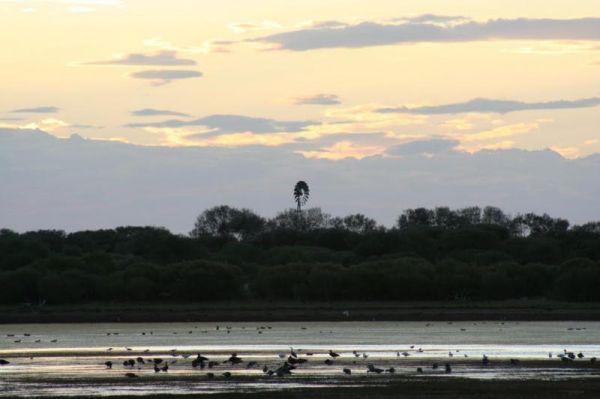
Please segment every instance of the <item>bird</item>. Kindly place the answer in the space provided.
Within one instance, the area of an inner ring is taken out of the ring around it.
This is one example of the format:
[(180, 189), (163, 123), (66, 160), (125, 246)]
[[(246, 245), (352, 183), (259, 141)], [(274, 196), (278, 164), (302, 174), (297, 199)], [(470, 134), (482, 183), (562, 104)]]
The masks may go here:
[(137, 360), (137, 363), (141, 364), (145, 364), (145, 362), (143, 358), (141, 357), (137, 357), (136, 362)]
[(156, 359), (153, 359), (154, 364), (156, 364), (157, 365), (162, 363), (163, 361), (163, 360), (159, 358), (154, 358)]
[(0, 365), (6, 365), (10, 364), (10, 362), (4, 359), (0, 359)]
[(300, 358), (293, 357), (290, 355), (287, 360), (289, 364), (299, 364), (306, 363), (308, 359)]
[(596, 357), (592, 357), (591, 359), (590, 357), (590, 363), (592, 364), (596, 364), (597, 360), (597, 359)]
[(370, 373), (374, 373), (381, 374), (384, 370), (380, 368), (376, 368), (373, 364), (369, 364), (367, 367), (367, 372)]
[(209, 361), (209, 359), (207, 357), (203, 356), (199, 353), (198, 352), (196, 360), (201, 361), (199, 362)]
[(396, 371), (394, 367), (391, 367), (385, 370), (386, 372), (392, 374), (396, 372), (394, 371)]
[(417, 369), (417, 373), (423, 373), (423, 368), (422, 367), (418, 367)]
[(334, 362), (330, 359), (327, 359), (323, 362), (327, 365), (332, 365), (333, 363)]
[(578, 358), (580, 359), (584, 358), (584, 356), (582, 352), (579, 352), (577, 355)]
[(278, 377), (282, 377), (286, 375), (291, 375), (291, 371), (296, 368), (296, 367), (286, 362), (284, 362), (284, 364), (278, 368), (274, 372)]
[(153, 368), (155, 373), (159, 373), (161, 371), (159, 367), (155, 364), (154, 364)]
[(107, 361), (106, 360), (105, 365), (108, 369), (112, 369), (113, 363), (112, 361)]
[(331, 358), (336, 358), (340, 356), (339, 354), (334, 352), (331, 350), (329, 350), (329, 356), (333, 357)]
[(347, 375), (351, 375), (351, 369), (347, 368), (343, 368), (343, 373)]
[(166, 372), (168, 372), (169, 367), (168, 364), (169, 363), (165, 363), (163, 367), (162, 366), (161, 371)]
[(483, 365), (485, 366), (489, 365), (489, 360), (487, 356), (485, 355), (483, 355), (482, 362)]
[(432, 366), (432, 369), (437, 370), (439, 367), (440, 366), (436, 363), (435, 362)]
[(290, 347), (290, 356), (295, 357), (293, 358), (297, 358), (298, 357), (296, 352), (294, 351), (293, 347)]
[(447, 363), (445, 365), (445, 372), (447, 373), (451, 373), (452, 371), (451, 365)]
[(227, 361), (228, 362), (232, 364), (232, 365), (241, 363), (242, 362), (242, 358), (238, 357), (236, 353), (233, 353)]

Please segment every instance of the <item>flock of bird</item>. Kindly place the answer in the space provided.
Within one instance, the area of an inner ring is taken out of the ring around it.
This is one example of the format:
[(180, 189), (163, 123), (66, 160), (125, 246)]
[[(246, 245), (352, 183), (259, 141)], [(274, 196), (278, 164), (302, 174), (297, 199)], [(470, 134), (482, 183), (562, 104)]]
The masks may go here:
[[(233, 353), (224, 361), (211, 360), (199, 353), (191, 361), (192, 369), (209, 370), (206, 375), (209, 380), (216, 377), (215, 371), (219, 369), (222, 365), (242, 367), (246, 369), (260, 369), (258, 361), (244, 361), (237, 353)], [(284, 377), (289, 375), (301, 365), (309, 362), (308, 357), (315, 355), (310, 352), (303, 352), (304, 357), (300, 356), (299, 352), (290, 347), (289, 353), (279, 353), (278, 357), (283, 360), (282, 364), (273, 367), (263, 364), (262, 371), (265, 375), (270, 376)], [(141, 370), (145, 367), (151, 366), (155, 373), (169, 372), (169, 365), (177, 364), (177, 358), (170, 361), (159, 358), (148, 358), (138, 357), (124, 360), (122, 364), (124, 368), (132, 370)], [(369, 362), (366, 366), (366, 374), (393, 374), (397, 371), (394, 367), (380, 368)], [(564, 362), (571, 362), (577, 359), (581, 360), (586, 358), (582, 352), (576, 353), (565, 350), (556, 356)], [(334, 367), (337, 359), (341, 357), (340, 353), (329, 350), (323, 364)], [(452, 365), (448, 362), (442, 364), (434, 363), (430, 365), (431, 370), (441, 370), (447, 374), (453, 373)], [(370, 356), (366, 352), (360, 353), (354, 350), (351, 357), (366, 359)], [(482, 366), (490, 366), (491, 360), (487, 355), (483, 355), (481, 361)], [(520, 359), (512, 358), (507, 362), (512, 366), (520, 366)], [(350, 367), (342, 367), (341, 372), (346, 375), (352, 375), (353, 371)], [(396, 357), (409, 357), (410, 352), (396, 352)], [(232, 378), (232, 372), (225, 371), (220, 374), (226, 379)], [(114, 363), (110, 360), (105, 362), (106, 369), (113, 369)], [(132, 372), (128, 372), (124, 375), (128, 378), (136, 378), (139, 376)], [(416, 373), (421, 375), (425, 372), (423, 367), (416, 367)], [(598, 362), (596, 357), (590, 357), (589, 361), (592, 366)], [(171, 350), (171, 356), (175, 357), (179, 356), (176, 350)], [(186, 359), (190, 358), (191, 354), (181, 354), (182, 358)], [(9, 363), (5, 360), (0, 359), (0, 365)], [(420, 348), (414, 351), (421, 354), (424, 351)], [(453, 353), (449, 352), (449, 357), (453, 357)], [(553, 353), (549, 353), (549, 358), (553, 357)], [(502, 363), (498, 360), (498, 364)]]
[[(200, 354), (190, 360), (192, 369), (209, 370), (206, 375), (208, 379), (214, 379), (219, 368), (223, 377), (227, 379), (232, 377), (232, 373), (224, 370), (224, 365), (242, 367), (246, 369), (257, 369), (261, 368), (257, 361), (244, 361), (237, 353), (233, 353), (226, 360), (216, 361)], [(261, 370), (265, 375), (282, 377), (292, 375), (292, 372), (307, 362), (315, 354), (290, 347), (289, 352), (279, 353), (278, 357), (283, 361), (275, 366), (263, 365)], [(170, 367), (176, 363), (178, 359), (167, 360), (156, 357), (150, 357), (148, 348), (142, 352), (149, 355), (145, 358), (141, 356), (124, 360), (121, 366), (128, 371), (124, 374), (128, 378), (137, 378), (136, 370), (152, 369), (156, 373), (167, 373)], [(581, 352), (576, 353), (566, 350), (556, 355), (548, 352), (548, 358), (557, 358), (566, 363), (587, 359), (591, 365), (596, 365), (597, 357), (588, 358)], [(376, 367), (374, 363), (368, 362), (365, 369), (367, 374), (395, 374), (397, 370), (393, 367), (382, 368)], [(326, 360), (310, 360), (313, 365), (321, 362), (327, 366), (336, 366), (336, 360), (342, 356), (330, 349), (326, 354)], [(429, 366), (433, 370), (440, 370), (448, 374), (453, 372), (450, 362), (441, 362), (444, 364), (434, 363)], [(357, 365), (357, 359), (369, 359), (369, 353), (354, 351), (346, 357), (354, 358), (353, 364)], [(398, 358), (411, 356), (410, 352), (417, 353), (424, 353), (423, 349), (410, 346), (410, 351), (395, 352)], [(174, 348), (171, 352), (171, 356), (175, 358), (181, 356), (184, 360), (193, 357), (188, 353), (180, 354)], [(481, 361), (482, 366), (489, 366), (491, 362), (487, 355), (483, 355)], [(343, 367), (340, 372), (346, 375), (352, 375), (353, 371), (350, 367)], [(521, 362), (515, 358), (510, 358), (508, 364), (512, 366), (519, 366)], [(116, 365), (111, 359), (104, 363), (107, 369), (112, 369)], [(259, 334), (266, 330), (271, 330), (269, 326), (255, 327)], [(230, 333), (232, 328), (227, 326), (223, 327), (217, 326), (216, 329)], [(459, 355), (460, 351), (448, 352), (449, 359)], [(0, 366), (5, 366), (11, 364), (8, 360), (0, 359)], [(423, 367), (416, 367), (416, 373), (421, 374), (425, 372)], [(144, 335), (154, 335), (152, 331), (140, 333)], [(117, 332), (107, 332), (107, 336), (120, 334)], [(126, 351), (131, 352), (133, 348), (125, 347)], [(16, 337), (12, 334), (6, 335), (10, 338)], [(14, 343), (20, 343), (22, 339), (17, 339)], [(108, 348), (107, 352), (112, 352), (114, 348)], [(461, 353), (464, 358), (469, 356), (465, 353)], [(498, 360), (495, 364), (501, 364), (502, 360)], [(25, 338), (32, 334), (24, 334)], [(54, 338), (51, 342), (58, 342)], [(187, 333), (192, 334), (193, 330)]]

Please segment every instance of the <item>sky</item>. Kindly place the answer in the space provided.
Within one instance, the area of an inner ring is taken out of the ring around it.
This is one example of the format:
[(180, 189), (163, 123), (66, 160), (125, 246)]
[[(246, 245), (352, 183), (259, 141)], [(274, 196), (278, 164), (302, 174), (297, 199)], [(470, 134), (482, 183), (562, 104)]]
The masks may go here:
[(206, 1), (202, 0), (0, 0), (0, 71), (0, 129), (39, 129), (64, 139), (75, 133), (87, 139), (119, 141), (144, 146), (241, 148), (283, 149), (307, 159), (345, 160), (377, 156), (402, 157), (407, 148), (434, 156), (441, 147), (471, 153), (486, 149), (550, 149), (571, 160), (600, 152), (600, 0), (558, 1), (398, 0), (251, 0)]

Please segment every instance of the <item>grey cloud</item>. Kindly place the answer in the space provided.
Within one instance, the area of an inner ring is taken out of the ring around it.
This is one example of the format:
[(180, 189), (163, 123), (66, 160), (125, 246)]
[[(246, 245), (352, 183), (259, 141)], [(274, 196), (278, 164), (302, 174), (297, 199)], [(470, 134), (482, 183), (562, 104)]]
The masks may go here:
[(541, 102), (525, 102), (509, 100), (505, 100), (478, 98), (465, 102), (445, 104), (433, 106), (411, 107), (402, 106), (398, 107), (390, 107), (378, 109), (379, 113), (397, 113), (426, 114), (430, 115), (474, 112), (489, 113), (506, 113), (518, 111), (533, 110), (570, 109), (594, 107), (600, 105), (600, 97), (592, 97), (583, 99), (571, 100), (564, 100)]
[(90, 62), (84, 65), (113, 65), (136, 66), (170, 66), (193, 65), (197, 64), (195, 60), (178, 58), (175, 51), (164, 50), (154, 54), (150, 54), (134, 53), (123, 56), (125, 57), (110, 60)]
[[(258, 134), (285, 132), (297, 132), (302, 130), (311, 125), (319, 124), (318, 122), (308, 121), (281, 121), (272, 119), (251, 117), (239, 115), (212, 115), (197, 119), (187, 121), (176, 119), (153, 123), (132, 123), (125, 126), (137, 128), (142, 127), (176, 128), (179, 127), (190, 127), (199, 126), (215, 130), (209, 134), (213, 135), (244, 132), (250, 132)], [(201, 137), (207, 137), (207, 134), (202, 134)]]
[(451, 151), (460, 144), (459, 141), (455, 140), (440, 138), (433, 138), (425, 140), (417, 140), (393, 146), (387, 149), (387, 154), (397, 156), (403, 156), (427, 154), (437, 154)]
[(397, 18), (396, 21), (406, 21), (414, 23), (445, 23), (461, 21), (465, 21), (470, 20), (463, 16), (449, 16), (433, 14), (423, 14), (414, 17), (404, 18)]
[(158, 109), (150, 108), (141, 109), (132, 111), (132, 115), (137, 116), (173, 116), (188, 117), (191, 116), (185, 113), (167, 110)]
[(260, 37), (252, 40), (278, 45), (282, 49), (298, 51), (326, 48), (355, 48), (406, 43), (433, 42), (459, 42), (489, 40), (515, 40), (519, 39), (538, 40), (600, 40), (600, 18), (558, 19), (497, 19), (480, 22), (468, 20), (451, 24), (441, 25), (430, 22), (438, 22), (444, 18), (456, 20), (456, 17), (432, 16), (425, 16), (415, 20), (404, 20), (398, 23), (388, 23), (368, 21), (356, 24), (349, 24), (316, 26)]
[(299, 97), (294, 100), (294, 104), (299, 105), (331, 105), (340, 104), (341, 102), (338, 96), (334, 94), (318, 94), (311, 96), (303, 97)]
[(404, 208), (440, 206), (460, 207), (474, 204), (499, 206), (511, 213), (532, 211), (566, 217), (577, 223), (597, 218), (600, 193), (600, 155), (568, 161), (552, 151), (531, 151), (513, 150), (483, 151), (472, 154), (455, 151), (452, 156), (422, 157), (402, 157), (376, 156), (358, 160), (331, 161), (322, 159), (307, 159), (289, 149), (263, 147), (245, 148), (174, 148), (139, 146), (105, 141), (59, 139), (39, 131), (0, 129), (0, 180), (2, 187), (0, 198), (0, 218), (3, 227), (17, 230), (62, 229), (69, 231), (131, 225), (164, 226), (181, 233), (190, 231), (197, 215), (204, 209), (217, 204), (248, 207), (266, 216), (272, 216), (279, 210), (292, 206), (290, 188), (299, 176), (308, 181), (314, 194), (313, 204), (337, 215), (362, 212), (390, 226)]
[(133, 78), (140, 79), (151, 80), (160, 85), (169, 83), (175, 80), (187, 79), (194, 78), (202, 77), (204, 75), (200, 72), (191, 70), (147, 70), (145, 71), (136, 72), (130, 75)]
[(58, 113), (61, 110), (57, 107), (53, 106), (39, 106), (41, 107), (28, 108), (18, 109), (11, 111), (14, 113), (23, 113), (40, 114)]

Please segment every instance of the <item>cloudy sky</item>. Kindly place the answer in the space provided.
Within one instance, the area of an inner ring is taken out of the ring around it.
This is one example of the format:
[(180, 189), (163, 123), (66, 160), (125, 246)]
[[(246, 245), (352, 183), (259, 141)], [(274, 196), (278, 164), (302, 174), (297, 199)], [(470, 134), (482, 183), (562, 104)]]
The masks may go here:
[(224, 147), (262, 146), (286, 148), (303, 157), (336, 160), (377, 155), (402, 156), (398, 146), (409, 142), (427, 154), (448, 147), (471, 153), (483, 149), (552, 149), (570, 159), (600, 152), (600, 0), (558, 1), (398, 0), (250, 0), (182, 0), (160, 1), (134, 0), (0, 0), (2, 31), (0, 38), (0, 128), (38, 128), (61, 138), (75, 133), (89, 139), (106, 139), (142, 145)]

